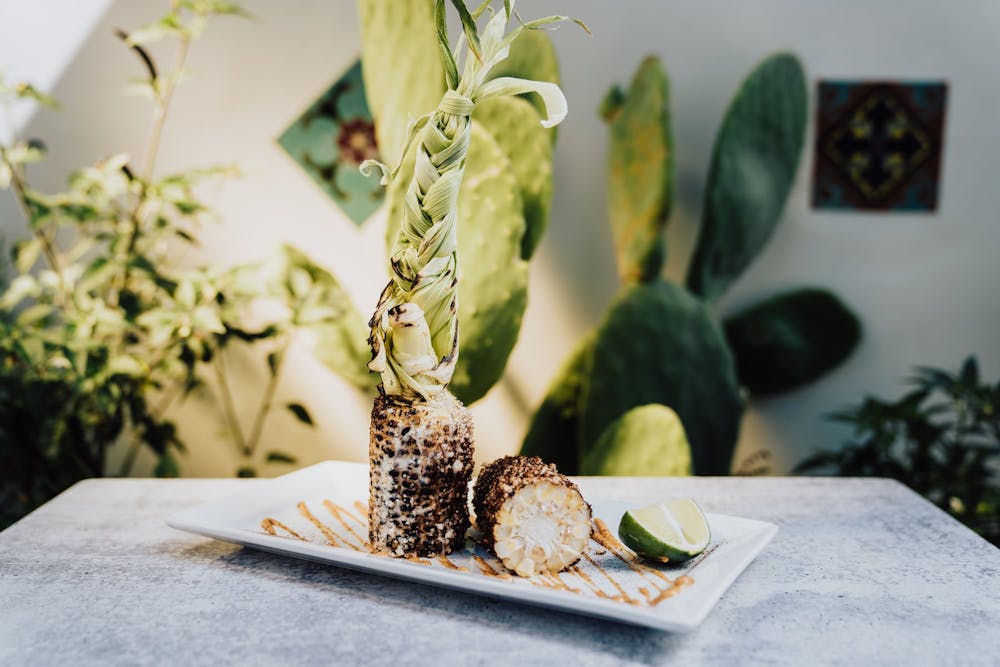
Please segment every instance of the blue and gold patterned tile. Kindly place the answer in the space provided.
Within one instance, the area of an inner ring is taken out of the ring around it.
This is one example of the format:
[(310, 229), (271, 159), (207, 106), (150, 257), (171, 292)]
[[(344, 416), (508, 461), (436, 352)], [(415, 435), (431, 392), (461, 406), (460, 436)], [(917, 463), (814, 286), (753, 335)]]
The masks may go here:
[(934, 211), (938, 204), (947, 85), (942, 82), (820, 81), (818, 87), (817, 121), (812, 198), (812, 206), (817, 209), (877, 210), (888, 211)]
[(385, 189), (375, 179), (363, 176), (357, 168), (366, 159), (378, 157), (373, 119), (366, 102), (362, 81), (360, 61), (356, 63), (301, 115), (279, 138), (279, 143), (285, 150), (355, 224), (360, 225), (382, 204)]

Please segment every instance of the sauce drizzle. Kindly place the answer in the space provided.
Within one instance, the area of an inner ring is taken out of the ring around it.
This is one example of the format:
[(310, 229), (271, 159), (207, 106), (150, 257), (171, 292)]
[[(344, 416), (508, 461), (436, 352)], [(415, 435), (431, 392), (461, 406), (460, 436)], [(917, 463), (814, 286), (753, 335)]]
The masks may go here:
[[(631, 604), (638, 604), (638, 601), (628, 595), (617, 579), (612, 576), (600, 565), (592, 558), (584, 552), (583, 557), (601, 573), (612, 585), (618, 591), (618, 595), (608, 598), (625, 602)], [(600, 596), (605, 598), (605, 595)]]
[(502, 570), (498, 571), (487, 561), (478, 555), (474, 554), (472, 556), (473, 559), (479, 567), (481, 574), (492, 577), (508, 580), (514, 579), (512, 575)]
[(287, 533), (291, 536), (301, 541), (308, 541), (308, 540), (295, 531), (276, 519), (268, 517), (261, 521), (261, 528), (270, 535), (277, 536), (276, 527), (279, 528)]
[(334, 531), (312, 514), (307, 505), (304, 501), (300, 501), (296, 506), (300, 514), (314, 525), (324, 536), (329, 544), (333, 546), (341, 546), (337, 540)]
[(463, 572), (469, 572), (468, 568), (461, 566), (457, 565), (450, 560), (447, 556), (443, 555), (437, 557), (438, 562), (439, 562), (447, 568), (453, 570)]
[[(532, 585), (548, 589), (584, 594), (634, 605), (645, 604), (652, 607), (679, 594), (685, 588), (694, 584), (694, 579), (686, 574), (672, 579), (656, 568), (644, 563), (622, 544), (601, 519), (593, 519), (592, 545), (582, 556), (582, 560), (592, 566), (613, 589), (613, 594), (604, 590), (579, 563), (560, 573), (543, 573), (524, 580)], [(350, 548), (355, 551), (370, 553), (369, 543), (363, 533), (367, 533), (367, 506), (359, 500), (353, 503), (354, 512), (325, 498), (322, 504), (341, 528), (339, 532), (316, 517), (304, 500), (296, 504), (297, 512), (318, 530), (330, 546)], [(624, 588), (629, 584), (603, 567), (597, 560), (609, 555), (653, 585), (636, 587), (637, 594), (643, 599), (636, 599)], [(465, 554), (477, 566), (478, 574), (509, 581), (520, 579), (510, 574), (499, 560), (495, 564), (475, 553), (466, 550)], [(307, 542), (311, 541), (289, 526), (272, 517), (261, 519), (260, 527), (267, 535), (292, 538)], [(441, 554), (432, 560), (411, 555), (404, 557), (406, 561), (431, 566), (434, 560), (447, 569), (471, 574), (470, 569)], [(696, 565), (715, 548), (713, 547), (696, 560)], [(573, 584), (579, 583), (577, 588), (562, 577), (570, 577)], [(279, 530), (288, 535), (279, 535)]]
[(656, 585), (655, 581), (651, 580), (647, 573), (654, 575), (669, 586), (673, 585), (673, 581), (661, 572), (625, 555), (625, 547), (610, 531), (605, 523), (600, 519), (594, 519), (595, 534), (594, 541), (601, 545), (631, 569)]
[(358, 542), (358, 546), (368, 551), (368, 544), (367, 540), (357, 533), (348, 522), (344, 518), (345, 515), (358, 523), (361, 522), (347, 510), (327, 499), (324, 499), (323, 504), (330, 513), (350, 534)]

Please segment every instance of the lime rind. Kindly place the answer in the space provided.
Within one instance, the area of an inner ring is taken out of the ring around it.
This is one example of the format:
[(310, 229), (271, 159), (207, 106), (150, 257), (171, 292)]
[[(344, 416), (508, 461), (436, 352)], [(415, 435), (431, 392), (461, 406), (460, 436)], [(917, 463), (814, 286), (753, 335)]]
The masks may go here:
[(711, 541), (711, 532), (706, 518), (698, 505), (691, 499), (677, 499), (629, 511), (624, 514), (619, 525), (619, 536), (624, 544), (641, 556), (678, 563), (686, 561), (703, 552)]

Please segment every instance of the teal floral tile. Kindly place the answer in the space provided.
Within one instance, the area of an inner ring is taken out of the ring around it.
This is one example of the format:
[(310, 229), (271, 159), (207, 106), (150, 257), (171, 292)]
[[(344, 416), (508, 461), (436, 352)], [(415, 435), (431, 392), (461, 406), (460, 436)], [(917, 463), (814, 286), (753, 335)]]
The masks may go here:
[(355, 64), (300, 116), (278, 139), (280, 145), (354, 223), (360, 226), (383, 202), (384, 189), (376, 179), (363, 176), (357, 168), (366, 159), (378, 157), (373, 118), (366, 104), (359, 60)]

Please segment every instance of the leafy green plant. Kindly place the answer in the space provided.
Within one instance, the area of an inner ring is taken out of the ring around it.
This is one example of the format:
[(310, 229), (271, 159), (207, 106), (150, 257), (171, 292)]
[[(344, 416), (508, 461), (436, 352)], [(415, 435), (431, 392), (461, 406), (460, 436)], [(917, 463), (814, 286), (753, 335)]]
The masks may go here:
[[(81, 478), (113, 473), (128, 475), (143, 447), (154, 453), (156, 476), (179, 475), (178, 454), (186, 449), (167, 410), (197, 389), (207, 390), (206, 375), (216, 379), (227, 430), (240, 455), (239, 475), (252, 475), (261, 461), (294, 462), (292, 453), (260, 450), (263, 426), (273, 407), (283, 407), (302, 423), (312, 425), (312, 417), (302, 404), (274, 405), (274, 397), (289, 344), (302, 329), (322, 333), (345, 317), (338, 304), (346, 299), (333, 277), (290, 247), (268, 263), (225, 270), (180, 268), (175, 261), (179, 245), (196, 244), (198, 227), (214, 215), (197, 197), (197, 188), (207, 180), (232, 176), (234, 167), (216, 167), (158, 176), (155, 169), (160, 138), (174, 93), (184, 77), (187, 50), (213, 16), (244, 14), (238, 6), (214, 0), (172, 2), (172, 10), (158, 21), (119, 37), (137, 54), (146, 74), (131, 87), (152, 99), (153, 112), (148, 146), (139, 166), (127, 155), (116, 155), (73, 173), (65, 191), (49, 195), (30, 187), (29, 166), (45, 156), (42, 142), (14, 137), (0, 146), (0, 186), (10, 189), (24, 216), (30, 236), (11, 244), (11, 261), (0, 299), (0, 528)], [(266, 346), (270, 374), (253, 424), (240, 425), (229, 387), (225, 359), (235, 345)], [(0, 83), (0, 97), (5, 107), (28, 102), (54, 108), (56, 102), (29, 85)], [(165, 38), (176, 41), (174, 65), (165, 71), (156, 64), (145, 45)], [(251, 327), (251, 310), (262, 298), (280, 304), (279, 314)], [(109, 472), (106, 453), (122, 437), (130, 442), (120, 469)]]
[(958, 373), (920, 366), (909, 380), (912, 389), (894, 402), (867, 395), (862, 402), (830, 415), (835, 420), (852, 426), (852, 436), (840, 449), (819, 452), (803, 461), (795, 468), (796, 472), (831, 471), (838, 475), (887, 477), (899, 480), (995, 544), (1000, 546), (1000, 382), (993, 384), (981, 381), (976, 357), (968, 357)]
[[(564, 473), (621, 474), (624, 459), (672, 457), (647, 471), (683, 469), (689, 457), (697, 474), (729, 474), (745, 399), (744, 390), (751, 395), (779, 394), (814, 380), (847, 358), (859, 340), (860, 326), (855, 316), (829, 291), (813, 288), (790, 291), (718, 321), (710, 307), (752, 262), (774, 232), (797, 171), (804, 137), (807, 106), (804, 73), (795, 56), (783, 52), (765, 59), (748, 75), (728, 108), (715, 142), (707, 183), (702, 224), (685, 288), (659, 278), (666, 258), (665, 230), (673, 198), (673, 147), (670, 125), (668, 80), (660, 62), (651, 56), (642, 62), (627, 92), (616, 86), (606, 96), (599, 111), (609, 125), (608, 209), (622, 289), (601, 324), (582, 340), (559, 374), (533, 419), (520, 451), (556, 463)], [(670, 407), (683, 424), (683, 432), (657, 425), (649, 404)], [(622, 433), (643, 433), (642, 446)]]

